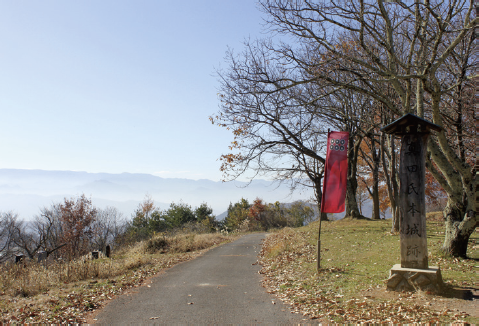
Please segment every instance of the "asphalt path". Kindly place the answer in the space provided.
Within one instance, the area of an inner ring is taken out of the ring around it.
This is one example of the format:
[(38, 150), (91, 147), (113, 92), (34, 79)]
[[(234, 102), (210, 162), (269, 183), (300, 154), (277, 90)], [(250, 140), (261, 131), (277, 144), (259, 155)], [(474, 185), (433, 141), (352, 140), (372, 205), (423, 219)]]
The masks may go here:
[(95, 323), (108, 324), (143, 324), (147, 323), (166, 324), (294, 324), (305, 323), (301, 315), (290, 313), (290, 308), (275, 297), (267, 293), (261, 285), (260, 265), (256, 264), (258, 254), (261, 248), (261, 241), (266, 234), (251, 234), (246, 235), (234, 242), (214, 248), (198, 258), (178, 265), (155, 277), (150, 279), (151, 283), (146, 286), (139, 287), (136, 291), (127, 295), (123, 295), (112, 301), (101, 311), (95, 317)]

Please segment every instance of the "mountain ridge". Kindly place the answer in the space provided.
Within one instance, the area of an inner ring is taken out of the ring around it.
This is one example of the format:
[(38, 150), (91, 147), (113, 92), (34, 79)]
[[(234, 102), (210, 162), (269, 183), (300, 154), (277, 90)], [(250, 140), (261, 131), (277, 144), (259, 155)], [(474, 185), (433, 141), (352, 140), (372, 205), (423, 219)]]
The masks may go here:
[(183, 202), (190, 205), (194, 208), (205, 202), (214, 209), (214, 214), (220, 214), (227, 210), (228, 205), (244, 198), (252, 202), (257, 197), (262, 199), (266, 202), (304, 200), (309, 200), (313, 194), (312, 190), (306, 189), (291, 196), (289, 187), (285, 184), (278, 184), (262, 179), (254, 180), (250, 183), (238, 181), (226, 182), (204, 179), (196, 180), (184, 178), (164, 178), (150, 174), (125, 172), (120, 174), (106, 173), (93, 173), (82, 171), (69, 171), (9, 169), (0, 169), (0, 211), (13, 211), (18, 213), (21, 218), (28, 219), (39, 213), (41, 207), (51, 205), (53, 200), (60, 202), (65, 198), (84, 194), (92, 199), (92, 204), (103, 209), (105, 205), (116, 206), (126, 217), (130, 216), (141, 201), (149, 194), (160, 205), (160, 209), (166, 209), (171, 202)]

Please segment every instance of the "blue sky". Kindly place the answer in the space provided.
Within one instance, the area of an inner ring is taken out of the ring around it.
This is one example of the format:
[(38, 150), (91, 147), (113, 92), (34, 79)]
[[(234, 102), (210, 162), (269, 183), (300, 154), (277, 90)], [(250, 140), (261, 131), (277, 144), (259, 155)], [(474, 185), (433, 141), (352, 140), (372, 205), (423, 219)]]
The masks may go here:
[(218, 111), (216, 67), (225, 66), (223, 59), (228, 46), (240, 52), (244, 38), (261, 36), (262, 15), (254, 0), (204, 0), (170, 1), (162, 0), (115, 1), (95, 0), (69, 1), (14, 1), (0, 0), (0, 168), (59, 170), (117, 173), (125, 172), (154, 174), (162, 177), (221, 180), (218, 157), (225, 152), (232, 137), (229, 132), (211, 124), (208, 117)]

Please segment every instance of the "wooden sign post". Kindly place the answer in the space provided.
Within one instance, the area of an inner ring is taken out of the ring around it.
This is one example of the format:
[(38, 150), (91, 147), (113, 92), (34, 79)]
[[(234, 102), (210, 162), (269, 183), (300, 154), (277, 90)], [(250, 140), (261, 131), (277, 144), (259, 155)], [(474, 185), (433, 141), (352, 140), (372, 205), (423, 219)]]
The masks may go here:
[(400, 243), (401, 263), (392, 267), (387, 289), (398, 290), (417, 290), (417, 289), (440, 292), (442, 285), (442, 280), (439, 268), (433, 267), (429, 270), (428, 261), (427, 239), (426, 230), (425, 180), (426, 167), (425, 163), (427, 144), (427, 140), (431, 130), (441, 131), (442, 128), (412, 114), (407, 114), (380, 130), (386, 133), (396, 135), (401, 137), (399, 176), (400, 183), (399, 204)]

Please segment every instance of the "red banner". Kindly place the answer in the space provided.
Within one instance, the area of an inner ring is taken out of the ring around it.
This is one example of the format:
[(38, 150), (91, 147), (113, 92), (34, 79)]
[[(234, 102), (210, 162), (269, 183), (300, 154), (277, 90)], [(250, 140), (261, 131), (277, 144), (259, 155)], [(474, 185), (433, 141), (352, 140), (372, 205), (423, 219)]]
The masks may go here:
[(346, 186), (347, 182), (347, 151), (349, 132), (340, 132), (334, 131), (328, 133), (328, 144), (325, 167), (321, 208), (321, 212), (326, 213), (342, 213), (345, 209)]

